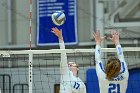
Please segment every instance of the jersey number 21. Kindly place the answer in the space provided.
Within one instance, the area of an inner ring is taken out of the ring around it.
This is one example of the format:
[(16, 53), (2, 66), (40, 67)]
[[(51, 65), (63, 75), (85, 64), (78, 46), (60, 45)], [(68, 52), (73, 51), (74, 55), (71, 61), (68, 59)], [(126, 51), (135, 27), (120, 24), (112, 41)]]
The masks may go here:
[(114, 84), (113, 83), (109, 84), (109, 86), (108, 93), (120, 93), (120, 84)]

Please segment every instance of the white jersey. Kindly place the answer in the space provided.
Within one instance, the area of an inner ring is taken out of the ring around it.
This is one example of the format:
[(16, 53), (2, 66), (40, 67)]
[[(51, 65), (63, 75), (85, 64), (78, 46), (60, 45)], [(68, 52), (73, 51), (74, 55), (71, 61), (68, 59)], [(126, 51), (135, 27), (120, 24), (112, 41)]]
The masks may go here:
[[(67, 62), (67, 57), (66, 53), (61, 53), (61, 56), (60, 69), (61, 78), (60, 83), (60, 93), (86, 93), (86, 89), (85, 85), (82, 80), (78, 77), (74, 76), (72, 72), (69, 70)], [(60, 44), (60, 49), (65, 49), (64, 42), (58, 44)]]
[(99, 45), (96, 45), (95, 57), (96, 63), (96, 71), (98, 78), (99, 81), (100, 93), (126, 93), (127, 86), (129, 73), (128, 74), (128, 69), (124, 59), (123, 51), (122, 50), (121, 45), (118, 45), (116, 46), (117, 52), (118, 57), (121, 63), (121, 67), (120, 74), (116, 77), (109, 81), (106, 79), (106, 75), (105, 72), (101, 59), (101, 49)]

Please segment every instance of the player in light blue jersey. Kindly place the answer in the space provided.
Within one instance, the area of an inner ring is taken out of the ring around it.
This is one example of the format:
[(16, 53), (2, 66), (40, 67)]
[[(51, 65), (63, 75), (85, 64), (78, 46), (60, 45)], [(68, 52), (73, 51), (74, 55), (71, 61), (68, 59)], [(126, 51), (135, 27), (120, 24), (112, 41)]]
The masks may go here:
[(95, 55), (96, 65), (96, 72), (98, 77), (100, 90), (100, 93), (126, 93), (127, 86), (128, 80), (129, 75), (127, 66), (125, 61), (124, 58), (123, 52), (119, 41), (119, 33), (116, 31), (111, 31), (111, 36), (107, 38), (109, 39), (115, 44), (118, 57), (119, 58), (115, 57), (111, 57), (109, 58), (107, 63), (106, 65), (106, 69), (104, 69), (103, 64), (101, 58), (101, 49), (100, 44), (104, 39), (106, 37), (100, 37), (100, 32), (98, 31), (94, 33), (93, 32), (94, 39), (95, 37), (96, 45)]
[[(60, 82), (60, 93), (86, 93), (86, 88), (84, 82), (78, 77), (78, 73), (79, 69), (77, 64), (74, 62), (68, 62), (66, 53), (64, 52), (62, 52), (61, 55), (60, 70), (61, 77)], [(52, 28), (52, 33), (53, 33), (58, 37), (59, 41), (60, 50), (61, 49), (65, 49), (65, 47), (62, 34), (62, 30), (60, 30), (57, 28)]]

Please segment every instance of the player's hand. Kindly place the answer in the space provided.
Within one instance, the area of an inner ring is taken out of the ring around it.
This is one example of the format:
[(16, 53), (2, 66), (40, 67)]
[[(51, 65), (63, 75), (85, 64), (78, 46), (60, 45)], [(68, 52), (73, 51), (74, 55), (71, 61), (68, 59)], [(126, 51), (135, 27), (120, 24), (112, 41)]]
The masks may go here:
[(51, 32), (55, 34), (59, 39), (63, 39), (62, 33), (62, 29), (59, 30), (59, 29), (55, 27), (54, 29), (53, 27)]
[(112, 32), (111, 30), (111, 37), (109, 39), (116, 45), (120, 44), (119, 41), (119, 33), (117, 31), (113, 30)]
[(98, 45), (103, 41), (105, 37), (101, 37), (100, 34), (99, 30), (95, 31), (97, 32), (93, 32), (93, 37), (95, 38), (96, 44), (97, 45)]

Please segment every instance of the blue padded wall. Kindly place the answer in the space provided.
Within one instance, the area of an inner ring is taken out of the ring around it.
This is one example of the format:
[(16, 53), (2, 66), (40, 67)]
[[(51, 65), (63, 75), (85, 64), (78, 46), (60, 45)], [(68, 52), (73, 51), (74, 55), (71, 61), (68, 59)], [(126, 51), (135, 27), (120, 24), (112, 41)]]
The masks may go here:
[(140, 93), (140, 69), (133, 69), (129, 71), (129, 79), (128, 83), (127, 92), (125, 93)]
[(86, 80), (87, 84), (86, 82), (87, 89), (87, 93), (99, 93), (99, 88), (98, 79), (96, 74), (96, 70), (93, 68), (91, 68), (87, 70), (86, 76)]

